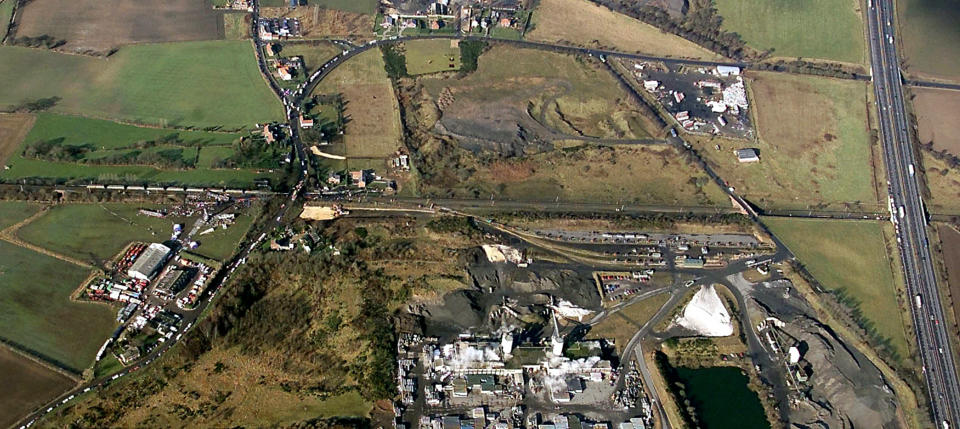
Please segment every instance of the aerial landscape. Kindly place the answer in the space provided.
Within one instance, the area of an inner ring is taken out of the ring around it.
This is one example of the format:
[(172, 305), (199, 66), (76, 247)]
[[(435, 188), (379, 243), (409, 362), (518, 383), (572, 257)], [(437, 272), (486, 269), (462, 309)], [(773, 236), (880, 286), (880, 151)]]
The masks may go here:
[(960, 428), (960, 3), (953, 0), (276, 0), (0, 0), (0, 249), (0, 428), (233, 427), (443, 429)]

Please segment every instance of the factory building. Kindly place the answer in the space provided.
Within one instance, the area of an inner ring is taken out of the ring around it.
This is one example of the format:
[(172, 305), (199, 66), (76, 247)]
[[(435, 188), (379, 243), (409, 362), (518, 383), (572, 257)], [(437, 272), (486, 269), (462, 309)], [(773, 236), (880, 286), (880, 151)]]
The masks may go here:
[(151, 243), (136, 260), (129, 269), (127, 273), (130, 277), (143, 280), (148, 281), (153, 277), (166, 261), (171, 252), (171, 248), (159, 243)]

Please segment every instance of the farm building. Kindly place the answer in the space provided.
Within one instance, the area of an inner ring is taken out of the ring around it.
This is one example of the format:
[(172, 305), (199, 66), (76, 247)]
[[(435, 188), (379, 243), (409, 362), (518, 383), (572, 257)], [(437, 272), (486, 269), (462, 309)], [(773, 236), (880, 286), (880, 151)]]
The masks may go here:
[(759, 155), (757, 150), (753, 148), (747, 148), (741, 149), (735, 151), (738, 161), (742, 163), (757, 162), (760, 160)]
[(128, 270), (128, 276), (143, 280), (149, 280), (162, 266), (170, 254), (171, 248), (159, 243), (151, 243), (136, 260)]
[(724, 77), (731, 76), (736, 76), (740, 75), (740, 68), (735, 66), (731, 66), (717, 65), (716, 70), (717, 74)]

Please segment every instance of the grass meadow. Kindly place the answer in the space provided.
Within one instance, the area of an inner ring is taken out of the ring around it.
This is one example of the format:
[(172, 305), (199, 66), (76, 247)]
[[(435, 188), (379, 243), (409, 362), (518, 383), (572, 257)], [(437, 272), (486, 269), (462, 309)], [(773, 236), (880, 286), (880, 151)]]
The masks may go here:
[(109, 260), (115, 256), (131, 241), (160, 242), (168, 239), (173, 230), (172, 225), (176, 223), (185, 223), (188, 219), (180, 218), (155, 218), (136, 214), (140, 208), (155, 208), (149, 205), (141, 206), (133, 204), (106, 203), (102, 204), (72, 204), (56, 206), (18, 231), (18, 237), (32, 244), (94, 264)]
[(12, 17), (14, 6), (17, 0), (0, 0), (0, 39), (6, 34)]
[(302, 56), (308, 76), (318, 69), (326, 62), (341, 52), (340, 48), (327, 41), (312, 41), (301, 43), (284, 43), (278, 57), (285, 57)]
[[(885, 198), (878, 194), (875, 173), (880, 161), (871, 145), (867, 128), (867, 83), (816, 77), (769, 73), (750, 74), (748, 82), (751, 93), (752, 115), (759, 139), (755, 141), (716, 139), (699, 139), (704, 146), (703, 152), (716, 166), (718, 173), (750, 201), (764, 208), (785, 209), (806, 209), (812, 206), (821, 206), (836, 210), (859, 206), (866, 210), (882, 210)], [(751, 146), (759, 150), (760, 162), (748, 164), (738, 163), (732, 150)]]
[(407, 70), (409, 74), (414, 75), (425, 74), (446, 71), (455, 71), (461, 69), (460, 50), (455, 40), (433, 39), (435, 40), (425, 40), (405, 42), (404, 44)]
[(729, 200), (719, 187), (696, 166), (682, 159), (679, 153), (672, 147), (638, 147), (632, 146), (594, 147), (589, 146), (549, 152), (515, 160), (502, 160), (479, 166), (477, 171), (468, 181), (448, 190), (436, 189), (437, 196), (450, 191), (456, 196), (469, 198), (491, 196), (508, 200), (650, 205), (703, 206), (724, 206), (729, 204)]
[(839, 291), (856, 301), (861, 314), (871, 322), (879, 335), (890, 340), (891, 345), (900, 356), (906, 356), (908, 348), (897, 295), (897, 281), (894, 276), (893, 261), (881, 222), (861, 221), (774, 218), (765, 218), (764, 222), (786, 245), (818, 281), (828, 290)]
[(225, 260), (238, 250), (237, 245), (252, 226), (255, 216), (249, 215), (240, 215), (236, 219), (235, 223), (225, 230), (217, 228), (214, 232), (200, 236), (195, 236), (194, 239), (200, 243), (200, 247), (191, 251), (203, 256), (221, 261)]
[(716, 0), (715, 5), (723, 21), (722, 27), (739, 34), (753, 48), (764, 51), (772, 48), (774, 57), (800, 57), (861, 64), (866, 60), (865, 38), (859, 10), (861, 2), (850, 0)]
[(88, 274), (87, 270), (77, 266), (0, 240), (0, 327), (0, 336), (75, 371), (80, 371), (90, 364), (102, 343), (115, 327), (114, 311), (106, 305), (75, 302), (69, 299), (72, 292), (79, 287)]
[(20, 201), (2, 201), (0, 204), (0, 231), (19, 222), (29, 217), (38, 212), (40, 208), (39, 205)]
[(312, 0), (308, 3), (311, 5), (318, 5), (322, 8), (329, 9), (333, 9), (356, 13), (372, 15), (376, 13), (378, 2), (377, 0)]
[(0, 91), (0, 106), (12, 106), (30, 100), (52, 97), (62, 98), (51, 110), (56, 112), (117, 119), (155, 125), (190, 127), (221, 126), (228, 129), (248, 128), (258, 123), (284, 119), (282, 109), (259, 73), (250, 41), (205, 41), (199, 42), (149, 44), (124, 47), (106, 59), (64, 54), (43, 50), (9, 46), (0, 47), (0, 74), (6, 76), (4, 91)]
[[(11, 168), (0, 172), (0, 179), (10, 181), (29, 178), (51, 178), (63, 181), (90, 180), (102, 182), (150, 182), (249, 187), (257, 177), (275, 178), (276, 174), (266, 173), (262, 174), (250, 169), (217, 169), (213, 167), (221, 160), (229, 157), (235, 153), (231, 145), (243, 136), (237, 133), (190, 131), (140, 127), (103, 120), (46, 113), (39, 113), (30, 131), (5, 163)], [(99, 157), (122, 155), (143, 151), (183, 150), (181, 157), (185, 160), (196, 160), (196, 168), (182, 169), (171, 168), (165, 169), (149, 165), (123, 165), (97, 164), (69, 161), (57, 161), (23, 157), (23, 151), (30, 145), (42, 141), (62, 141), (63, 146), (78, 146), (89, 145), (93, 150), (84, 155), (84, 160), (93, 160)], [(153, 147), (137, 148), (151, 141), (161, 141)], [(179, 141), (161, 142), (165, 137), (175, 137)]]
[(381, 51), (374, 49), (355, 56), (331, 72), (315, 89), (315, 93), (332, 94), (342, 94), (346, 104), (344, 114), (347, 121), (343, 137), (345, 152), (335, 153), (349, 157), (380, 158), (390, 157), (402, 144), (402, 132), (399, 113), (399, 107), (390, 80), (386, 73)]
[(614, 339), (618, 351), (622, 351), (634, 334), (658, 312), (667, 302), (671, 296), (669, 293), (662, 293), (645, 298), (638, 302), (629, 305), (610, 315), (602, 321), (592, 327), (588, 334), (588, 338), (607, 339)]

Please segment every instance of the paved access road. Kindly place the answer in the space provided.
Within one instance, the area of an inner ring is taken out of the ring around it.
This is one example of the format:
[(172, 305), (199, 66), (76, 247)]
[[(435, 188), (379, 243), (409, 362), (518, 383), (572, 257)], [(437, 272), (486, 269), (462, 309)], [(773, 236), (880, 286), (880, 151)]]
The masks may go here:
[(873, 0), (867, 11), (869, 42), (874, 84), (880, 119), (882, 145), (888, 178), (888, 184), (900, 253), (908, 292), (913, 300), (920, 299), (911, 308), (913, 321), (917, 334), (925, 381), (930, 394), (932, 415), (937, 425), (945, 429), (960, 426), (960, 393), (956, 368), (948, 338), (926, 231), (926, 216), (914, 171), (914, 156), (903, 95), (895, 32), (893, 0)]

